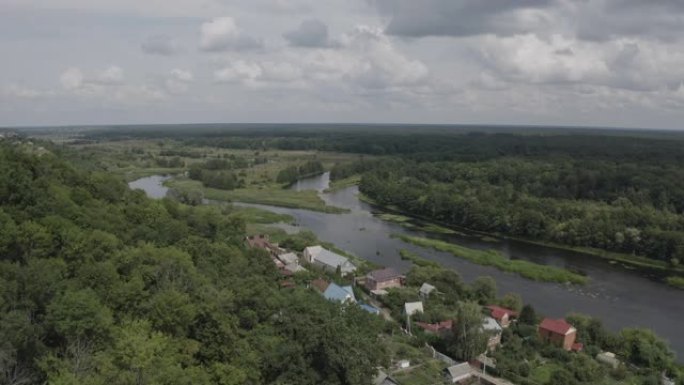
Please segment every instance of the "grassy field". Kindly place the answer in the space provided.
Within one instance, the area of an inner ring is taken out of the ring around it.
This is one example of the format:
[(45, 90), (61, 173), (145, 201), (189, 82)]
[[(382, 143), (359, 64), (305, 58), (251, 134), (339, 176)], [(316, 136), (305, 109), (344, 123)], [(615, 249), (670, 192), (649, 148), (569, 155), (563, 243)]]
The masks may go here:
[(402, 260), (407, 260), (411, 261), (414, 265), (424, 267), (426, 266), (441, 267), (441, 265), (435, 262), (426, 259), (421, 257), (417, 254), (405, 249), (401, 249), (399, 253)]
[(229, 215), (239, 217), (245, 220), (245, 223), (252, 224), (260, 224), (285, 223), (291, 223), (295, 220), (292, 216), (285, 214), (281, 214), (252, 207), (234, 207), (234, 211)]
[(450, 253), (457, 257), (466, 259), (472, 262), (483, 265), (495, 267), (503, 271), (515, 273), (525, 278), (538, 281), (580, 284), (586, 284), (589, 278), (572, 272), (565, 269), (532, 263), (528, 261), (508, 259), (498, 252), (493, 250), (476, 250), (438, 240), (411, 236), (394, 234), (393, 237), (400, 239), (404, 242), (441, 251)]
[(324, 191), (328, 193), (338, 191), (348, 187), (354, 186), (359, 184), (361, 179), (361, 175), (355, 175), (347, 178), (334, 181), (331, 180), (330, 183), (329, 188)]
[[(614, 252), (588, 247), (577, 247), (559, 244), (550, 242), (510, 236), (497, 233), (487, 233), (470, 230), (471, 234), (479, 234), (482, 240), (488, 242), (497, 242), (501, 239), (508, 239), (531, 244), (548, 247), (591, 255), (604, 259), (617, 262), (628, 268), (637, 268), (653, 270), (664, 272), (669, 271), (674, 271), (680, 273), (684, 273), (684, 263), (677, 266), (672, 266), (666, 262), (629, 254)], [(401, 222), (393, 221), (407, 228), (439, 233), (468, 235), (461, 232), (436, 224), (428, 223), (419, 227), (407, 221), (402, 220)], [(373, 199), (363, 194), (359, 194), (359, 199), (364, 202), (371, 204), (389, 212), (391, 216), (405, 217), (397, 207), (389, 206), (383, 206)], [(418, 219), (427, 221), (427, 218), (416, 217)], [(382, 218), (383, 213), (377, 216)]]
[[(201, 190), (207, 199), (256, 203), (334, 213), (346, 212), (342, 209), (328, 206), (312, 191), (299, 192), (283, 189), (282, 185), (275, 182), (278, 173), (285, 168), (311, 160), (319, 160), (327, 169), (338, 163), (356, 159), (357, 155), (313, 151), (245, 150), (227, 149), (202, 146), (190, 146), (185, 143), (168, 140), (131, 140), (129, 141), (116, 141), (73, 145), (79, 152), (81, 158), (74, 160), (86, 163), (96, 161), (98, 166), (129, 181), (156, 174), (181, 174), (186, 171), (193, 165), (211, 159), (220, 159), (237, 158), (245, 160), (249, 167), (233, 170), (244, 182), (245, 188), (230, 191), (206, 188), (198, 182), (182, 178), (168, 182), (169, 186), (183, 191)], [(175, 168), (158, 167), (159, 160), (167, 160), (178, 157), (185, 167)], [(268, 161), (262, 163), (256, 162), (256, 158), (264, 158)], [(186, 155), (161, 156), (172, 152)], [(344, 183), (357, 183), (352, 180)]]
[(270, 188), (245, 188), (233, 190), (223, 190), (204, 187), (201, 182), (192, 180), (185, 178), (178, 178), (169, 180), (164, 184), (170, 187), (184, 192), (191, 191), (199, 191), (203, 192), (205, 198), (220, 201), (254, 203), (283, 207), (304, 209), (329, 213), (343, 213), (349, 210), (326, 205), (314, 190), (301, 191), (299, 192), (275, 186)]
[(666, 278), (665, 282), (669, 285), (673, 287), (678, 288), (684, 290), (684, 277), (674, 276)]

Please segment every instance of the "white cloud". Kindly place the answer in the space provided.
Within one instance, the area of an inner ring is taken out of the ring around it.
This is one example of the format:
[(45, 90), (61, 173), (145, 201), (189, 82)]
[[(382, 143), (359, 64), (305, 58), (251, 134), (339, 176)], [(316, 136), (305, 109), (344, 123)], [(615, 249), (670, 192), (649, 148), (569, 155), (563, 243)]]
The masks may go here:
[(257, 80), (262, 74), (261, 66), (255, 63), (251, 63), (239, 60), (227, 66), (214, 72), (214, 79), (219, 82), (228, 82), (226, 83), (245, 81), (247, 82)]
[(118, 85), (124, 83), (124, 74), (122, 69), (116, 65), (112, 65), (98, 73), (93, 81), (100, 84), (109, 85)]
[(79, 68), (71, 67), (63, 72), (60, 77), (60, 82), (63, 87), (68, 90), (75, 90), (81, 88), (84, 83), (84, 76), (82, 72)]
[(232, 17), (219, 17), (207, 22), (203, 23), (201, 27), (200, 48), (205, 51), (212, 52), (216, 52), (234, 50), (246, 50), (258, 48), (262, 46), (262, 42), (246, 34), (239, 28)]
[(187, 70), (178, 69), (174, 69), (165, 77), (164, 84), (167, 91), (173, 94), (179, 94), (187, 92), (190, 84), (194, 79), (193, 73)]

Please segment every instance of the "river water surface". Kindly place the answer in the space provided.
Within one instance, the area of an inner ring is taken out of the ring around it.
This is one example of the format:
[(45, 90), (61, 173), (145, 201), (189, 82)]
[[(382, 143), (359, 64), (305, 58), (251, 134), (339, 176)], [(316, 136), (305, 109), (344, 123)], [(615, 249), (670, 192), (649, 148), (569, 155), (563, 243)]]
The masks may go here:
[[(400, 259), (399, 250), (408, 249), (427, 259), (458, 271), (466, 282), (487, 274), (496, 280), (500, 294), (511, 292), (520, 294), (526, 303), (530, 303), (540, 312), (551, 317), (561, 317), (573, 311), (599, 317), (609, 329), (616, 331), (624, 327), (647, 327), (669, 340), (672, 348), (679, 353), (678, 361), (684, 360), (684, 320), (684, 292), (664, 285), (638, 272), (612, 265), (605, 260), (590, 255), (503, 239), (485, 241), (475, 234), (439, 234), (407, 229), (397, 224), (383, 221), (372, 214), (379, 212), (374, 207), (359, 200), (357, 186), (330, 193), (322, 193), (328, 186), (330, 175), (326, 174), (298, 182), (291, 188), (317, 190), (328, 204), (349, 209), (349, 213), (333, 214), (253, 204), (243, 204), (293, 216), (298, 226), (311, 230), (322, 240), (330, 242), (376, 264), (394, 267), (401, 271), (410, 269), (411, 263)], [(394, 233), (437, 238), (473, 248), (498, 250), (510, 258), (520, 259), (566, 268), (586, 274), (590, 280), (586, 286), (578, 286), (530, 281), (514, 274), (502, 272), (492, 267), (478, 265), (442, 252), (407, 244), (390, 236)], [(159, 198), (164, 177), (154, 176), (131, 182), (130, 187), (144, 189), (150, 197)]]

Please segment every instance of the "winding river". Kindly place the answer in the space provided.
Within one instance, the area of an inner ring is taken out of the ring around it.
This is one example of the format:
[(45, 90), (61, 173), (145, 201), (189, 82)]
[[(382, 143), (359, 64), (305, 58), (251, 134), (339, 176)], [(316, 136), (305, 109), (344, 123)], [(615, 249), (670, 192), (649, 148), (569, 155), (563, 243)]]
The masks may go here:
[[(374, 263), (404, 271), (411, 267), (411, 263), (400, 259), (399, 249), (408, 249), (427, 259), (458, 271), (467, 283), (480, 276), (489, 275), (496, 280), (500, 294), (511, 292), (519, 293), (525, 301), (547, 316), (561, 317), (570, 312), (584, 313), (600, 318), (609, 329), (616, 330), (626, 327), (647, 327), (669, 340), (672, 347), (679, 355), (679, 362), (684, 359), (684, 334), (681, 329), (684, 315), (684, 293), (654, 280), (643, 273), (612, 265), (607, 261), (594, 256), (511, 240), (483, 238), (474, 234), (438, 234), (404, 228), (400, 225), (382, 220), (372, 214), (379, 212), (374, 207), (359, 200), (357, 186), (330, 193), (322, 193), (328, 186), (330, 176), (326, 174), (303, 180), (291, 187), (298, 190), (311, 189), (319, 191), (322, 198), (330, 205), (347, 208), (350, 212), (342, 214), (333, 214), (253, 204), (243, 204), (293, 216), (298, 226), (309, 229), (319, 237)], [(394, 233), (434, 237), (473, 248), (498, 250), (509, 257), (581, 271), (590, 278), (589, 284), (582, 286), (536, 282), (490, 267), (478, 265), (445, 253), (408, 244), (389, 236)], [(158, 198), (165, 194), (164, 177), (153, 176), (131, 182), (130, 187), (142, 189), (151, 197)]]

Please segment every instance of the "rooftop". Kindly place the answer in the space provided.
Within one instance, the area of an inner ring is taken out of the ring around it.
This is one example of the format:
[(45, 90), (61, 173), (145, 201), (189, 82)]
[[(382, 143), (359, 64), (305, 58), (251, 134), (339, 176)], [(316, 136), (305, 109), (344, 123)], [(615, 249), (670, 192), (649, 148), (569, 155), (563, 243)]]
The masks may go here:
[(423, 303), (420, 301), (416, 302), (406, 302), (405, 305), (405, 313), (410, 316), (418, 312), (422, 313), (424, 312), (423, 307)]
[(498, 320), (500, 320), (505, 316), (503, 315), (508, 315), (509, 318), (518, 316), (518, 312), (515, 311), (510, 309), (505, 308), (495, 305), (490, 305), (485, 307), (490, 310), (491, 314), (492, 317)]
[(319, 246), (306, 247), (313, 259), (322, 263), (326, 265), (335, 267), (344, 265), (350, 263), (346, 257), (340, 255), (323, 248)]
[(327, 288), (323, 294), (326, 299), (331, 300), (343, 302), (349, 301), (356, 302), (352, 287), (350, 286), (340, 286), (332, 282)]
[(467, 361), (459, 364), (451, 366), (446, 369), (451, 378), (456, 379), (466, 378), (471, 375), (471, 368)]
[(432, 323), (416, 322), (416, 325), (425, 330), (429, 332), (436, 333), (442, 331), (451, 330), (453, 326), (453, 320), (446, 320), (438, 323)]
[(429, 294), (433, 291), (436, 290), (436, 287), (432, 285), (427, 283), (423, 283), (419, 291), (422, 294)]
[(396, 278), (403, 277), (403, 275), (396, 271), (394, 268), (389, 267), (383, 269), (375, 270), (369, 273), (370, 277), (377, 282), (381, 282), (391, 280)]
[(549, 331), (553, 333), (562, 335), (566, 335), (576, 330), (573, 326), (568, 323), (563, 319), (556, 319), (544, 318), (538, 328)]
[(483, 323), (483, 329), (486, 331), (497, 332), (501, 332), (502, 330), (501, 326), (499, 324), (494, 318), (490, 317), (485, 317)]

